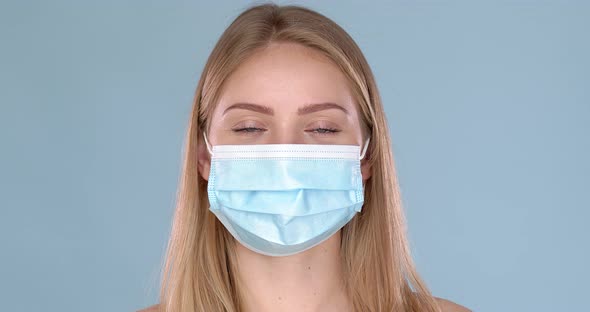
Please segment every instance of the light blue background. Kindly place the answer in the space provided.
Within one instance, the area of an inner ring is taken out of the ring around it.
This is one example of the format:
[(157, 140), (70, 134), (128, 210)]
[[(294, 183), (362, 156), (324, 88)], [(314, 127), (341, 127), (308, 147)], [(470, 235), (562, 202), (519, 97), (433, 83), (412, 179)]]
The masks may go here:
[[(387, 112), (409, 226), (409, 234), (417, 266), (436, 296), (448, 298), (478, 311), (587, 311), (590, 274), (589, 222), (590, 132), (590, 4), (586, 1), (465, 1), (447, 1), (301, 2), (337, 21), (356, 39), (374, 69)], [(156, 303), (161, 260), (170, 229), (181, 158), (181, 151), (193, 93), (205, 60), (222, 31), (249, 4), (239, 1), (165, 1), (102, 1), (2, 1), (0, 5), (0, 247), (0, 294), (2, 311), (130, 311)]]

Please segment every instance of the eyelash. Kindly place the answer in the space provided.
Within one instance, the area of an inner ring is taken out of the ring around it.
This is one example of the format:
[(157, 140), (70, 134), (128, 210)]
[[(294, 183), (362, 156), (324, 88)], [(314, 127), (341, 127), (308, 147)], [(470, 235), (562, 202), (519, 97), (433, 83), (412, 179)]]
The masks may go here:
[(335, 133), (342, 131), (334, 128), (324, 128), (320, 127), (318, 128), (313, 129), (310, 131), (305, 131), (308, 132), (312, 132), (321, 135), (330, 135), (337, 134)]
[[(333, 128), (323, 128), (319, 127), (321, 128), (315, 128), (311, 130), (306, 130), (306, 132), (312, 132), (321, 135), (332, 135), (341, 131), (341, 130)], [(266, 129), (254, 127), (243, 127), (245, 128), (232, 129), (233, 132), (240, 133), (246, 133), (263, 132), (267, 131)]]
[(266, 129), (254, 127), (243, 127), (245, 128), (232, 129), (233, 132), (244, 133), (262, 132), (265, 132), (266, 130)]

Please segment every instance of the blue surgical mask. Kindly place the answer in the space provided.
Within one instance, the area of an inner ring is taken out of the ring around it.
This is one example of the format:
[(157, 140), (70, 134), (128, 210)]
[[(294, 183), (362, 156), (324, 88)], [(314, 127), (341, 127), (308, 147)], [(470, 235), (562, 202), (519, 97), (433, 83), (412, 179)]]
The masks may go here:
[(207, 189), (210, 209), (236, 240), (246, 247), (258, 253), (271, 256), (285, 256), (295, 254), (316, 246), (334, 234), (352, 219), (361, 210), (364, 200), (364, 195), (360, 161), (364, 157), (369, 141), (367, 140), (361, 153), (358, 145), (273, 144), (253, 145), (215, 145), (211, 149), (205, 135), (205, 142), (212, 157)]

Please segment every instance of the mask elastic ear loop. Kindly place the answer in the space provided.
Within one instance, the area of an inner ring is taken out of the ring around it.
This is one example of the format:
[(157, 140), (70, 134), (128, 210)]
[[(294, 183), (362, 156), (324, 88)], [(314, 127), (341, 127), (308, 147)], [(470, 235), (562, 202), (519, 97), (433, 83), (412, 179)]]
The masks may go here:
[(207, 139), (206, 133), (204, 131), (203, 133), (204, 141), (205, 141), (208, 152), (209, 150), (210, 155), (214, 155), (213, 154), (212, 150)]
[(370, 138), (368, 138), (365, 143), (361, 154), (359, 158), (359, 160), (362, 160), (364, 157), (368, 148), (369, 142), (370, 142)]

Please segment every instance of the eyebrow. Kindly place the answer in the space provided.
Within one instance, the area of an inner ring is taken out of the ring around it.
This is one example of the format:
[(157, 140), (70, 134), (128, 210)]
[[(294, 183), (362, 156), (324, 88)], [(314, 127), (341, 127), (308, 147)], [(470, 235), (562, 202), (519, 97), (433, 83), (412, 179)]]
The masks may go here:
[(265, 106), (257, 104), (249, 103), (235, 103), (226, 108), (223, 113), (224, 114), (233, 109), (244, 109), (253, 111), (269, 115), (274, 115), (274, 111), (272, 108)]
[[(298, 109), (298, 115), (303, 115), (325, 110), (330, 109), (338, 109), (342, 111), (347, 114), (349, 114), (348, 110), (338, 104), (329, 102), (323, 103), (316, 103), (308, 104)], [(270, 115), (274, 115), (274, 110), (269, 107), (257, 104), (240, 102), (231, 105), (224, 110), (223, 114), (227, 113), (229, 110), (236, 109), (242, 109), (249, 110), (260, 113)]]
[(342, 111), (347, 114), (349, 114), (349, 112), (343, 107), (337, 104), (329, 102), (324, 102), (326, 103), (320, 103), (308, 104), (298, 109), (298, 115), (301, 115), (308, 114), (324, 110), (331, 109), (338, 109)]

